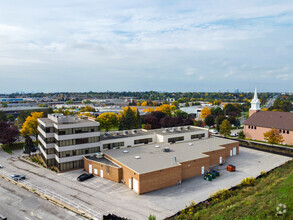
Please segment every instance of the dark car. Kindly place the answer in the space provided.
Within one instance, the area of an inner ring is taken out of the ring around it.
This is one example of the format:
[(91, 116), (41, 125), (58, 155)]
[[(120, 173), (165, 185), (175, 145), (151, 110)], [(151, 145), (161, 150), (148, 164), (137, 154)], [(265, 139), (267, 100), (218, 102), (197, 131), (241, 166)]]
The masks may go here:
[(19, 174), (14, 174), (10, 176), (10, 178), (16, 181), (22, 180), (26, 179), (25, 175)]
[(85, 174), (81, 174), (81, 175), (77, 177), (77, 180), (81, 182), (91, 178), (94, 177), (93, 174), (83, 173)]

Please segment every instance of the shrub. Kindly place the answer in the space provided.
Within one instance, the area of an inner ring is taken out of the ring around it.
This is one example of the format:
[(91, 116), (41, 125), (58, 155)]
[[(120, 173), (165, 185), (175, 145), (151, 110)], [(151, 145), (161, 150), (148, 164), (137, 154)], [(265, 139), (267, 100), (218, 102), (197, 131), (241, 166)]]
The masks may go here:
[(156, 220), (156, 216), (155, 215), (151, 215), (147, 218), (150, 220)]
[(256, 178), (252, 178), (248, 177), (248, 178), (243, 179), (241, 183), (242, 186), (254, 186), (256, 182)]
[(51, 170), (55, 172), (58, 172), (58, 168), (54, 166), (51, 166), (50, 169)]
[(265, 171), (261, 171), (260, 175), (261, 174), (263, 176), (264, 176), (268, 173)]

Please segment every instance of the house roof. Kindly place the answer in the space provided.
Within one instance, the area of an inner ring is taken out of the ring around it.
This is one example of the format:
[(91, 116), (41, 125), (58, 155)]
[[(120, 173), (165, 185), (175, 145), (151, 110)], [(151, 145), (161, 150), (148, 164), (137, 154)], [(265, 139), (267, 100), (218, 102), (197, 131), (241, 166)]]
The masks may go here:
[(293, 113), (287, 112), (282, 112), (264, 111), (260, 111), (255, 113), (247, 119), (244, 123), (244, 125), (249, 125), (263, 127), (269, 128), (273, 128), (287, 130), (293, 130)]

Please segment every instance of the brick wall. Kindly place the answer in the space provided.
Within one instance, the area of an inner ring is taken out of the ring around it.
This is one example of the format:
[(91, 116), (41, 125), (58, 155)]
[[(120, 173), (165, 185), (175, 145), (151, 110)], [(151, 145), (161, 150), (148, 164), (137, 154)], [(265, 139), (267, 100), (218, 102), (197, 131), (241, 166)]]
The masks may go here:
[[(89, 173), (89, 164), (93, 165), (92, 166), (92, 171), (93, 175), (98, 176), (100, 176), (101, 172), (102, 169), (103, 171), (103, 178), (108, 179), (114, 181), (118, 183), (121, 181), (122, 175), (122, 168), (118, 167), (115, 167), (103, 164), (96, 161), (85, 159), (87, 158), (83, 158), (84, 162), (84, 167), (87, 173), (88, 171)], [(98, 170), (98, 174), (96, 174), (94, 173), (94, 169), (96, 169)]]
[(209, 157), (205, 157), (207, 158), (202, 158), (194, 160), (184, 162), (180, 163), (182, 164), (182, 178), (183, 180), (186, 179), (200, 175), (201, 175), (201, 169), (203, 165), (205, 169), (205, 171), (209, 169)]
[(209, 165), (211, 166), (215, 165), (219, 165), (220, 163), (220, 157), (222, 157), (222, 160), (223, 162), (226, 161), (226, 148), (221, 149), (212, 151), (204, 152), (202, 153), (210, 156), (209, 159)]

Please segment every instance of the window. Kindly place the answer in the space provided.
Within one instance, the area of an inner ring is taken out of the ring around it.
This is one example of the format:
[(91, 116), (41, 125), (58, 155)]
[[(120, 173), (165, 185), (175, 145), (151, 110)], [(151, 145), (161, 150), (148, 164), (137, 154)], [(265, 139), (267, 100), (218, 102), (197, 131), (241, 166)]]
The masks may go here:
[(200, 139), (206, 136), (205, 135), (204, 133), (202, 134), (197, 134), (191, 135), (191, 139)]
[(289, 134), (289, 130), (287, 130), (287, 134)]
[(174, 143), (178, 141), (183, 141), (184, 139), (184, 138), (182, 135), (181, 137), (169, 138), (168, 139), (168, 143)]
[(254, 129), (256, 129), (256, 126), (254, 126)]
[(103, 149), (110, 149), (117, 148), (123, 146), (124, 146), (124, 142), (117, 142), (115, 143), (103, 144)]
[(283, 130), (284, 135), (285, 134), (285, 130)]
[(152, 142), (152, 138), (145, 138), (147, 139), (142, 139), (136, 140), (135, 139), (134, 144), (143, 144), (141, 143), (148, 144), (150, 142)]
[(249, 124), (248, 128), (250, 129), (251, 128)]
[(75, 139), (75, 143), (78, 144), (84, 144), (89, 142), (88, 138), (83, 138), (81, 139)]

